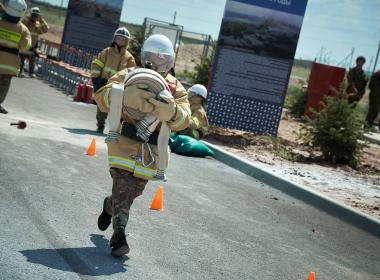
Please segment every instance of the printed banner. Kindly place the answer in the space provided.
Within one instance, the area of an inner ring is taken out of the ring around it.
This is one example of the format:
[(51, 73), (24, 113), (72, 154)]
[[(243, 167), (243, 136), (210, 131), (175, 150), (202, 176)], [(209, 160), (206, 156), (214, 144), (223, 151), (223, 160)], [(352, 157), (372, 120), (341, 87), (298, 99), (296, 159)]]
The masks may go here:
[(70, 0), (68, 6), (65, 25), (62, 42), (64, 44), (93, 53), (96, 53), (111, 44), (115, 30), (118, 28), (123, 4), (123, 0)]
[(278, 128), (291, 70), (306, 7), (308, 0), (227, 0), (219, 37), (209, 86), (210, 92), (207, 108), (210, 123), (214, 125), (264, 134), (276, 135)]

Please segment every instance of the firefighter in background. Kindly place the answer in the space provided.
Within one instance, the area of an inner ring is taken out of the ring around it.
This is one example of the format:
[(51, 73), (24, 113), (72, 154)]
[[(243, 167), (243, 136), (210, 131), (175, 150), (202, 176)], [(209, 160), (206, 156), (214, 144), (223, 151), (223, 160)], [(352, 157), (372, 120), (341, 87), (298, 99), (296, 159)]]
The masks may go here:
[(348, 102), (351, 103), (355, 102), (359, 102), (360, 100), (363, 96), (364, 95), (366, 86), (368, 81), (363, 69), (363, 65), (364, 65), (366, 61), (365, 57), (361, 56), (359, 56), (356, 60), (356, 66), (350, 69), (347, 75), (348, 86), (346, 91), (348, 95)]
[[(121, 27), (115, 31), (113, 41), (110, 47), (108, 47), (103, 50), (98, 54), (97, 58), (92, 61), (91, 68), (91, 74), (94, 91), (95, 92), (101, 88), (102, 86), (106, 85), (109, 78), (114, 75), (118, 72), (124, 69), (136, 66), (135, 60), (134, 58), (127, 49), (129, 41), (130, 35), (129, 31), (125, 27)], [(103, 133), (107, 116), (107, 113), (100, 111), (98, 106), (96, 115), (97, 123), (97, 133)]]
[(368, 126), (371, 127), (373, 126), (374, 122), (378, 115), (380, 107), (380, 70), (379, 70), (373, 74), (370, 80), (369, 87), (370, 91), (369, 96), (369, 107), (367, 115), (366, 120)]
[(30, 15), (23, 19), (22, 21), (29, 30), (31, 34), (32, 38), (32, 44), (29, 50), (20, 53), (21, 61), (20, 72), (19, 77), (25, 77), (24, 72), (23, 74), (24, 69), (24, 65), (25, 59), (29, 59), (29, 74), (31, 78), (35, 78), (36, 76), (34, 72), (36, 55), (38, 57), (38, 52), (37, 48), (39, 36), (40, 35), (48, 32), (49, 28), (45, 20), (44, 20), (38, 7), (34, 7), (30, 9)]
[(185, 130), (178, 132), (177, 134), (187, 135), (192, 137), (198, 140), (202, 138), (208, 134), (209, 125), (207, 116), (206, 112), (204, 108), (204, 104), (207, 98), (207, 88), (200, 84), (196, 84), (188, 89), (188, 98), (190, 103), (191, 113), (191, 117), (189, 127)]
[(31, 45), (31, 37), (30, 33), (25, 25), (21, 23), (21, 19), (27, 8), (27, 6), (24, 0), (4, 0), (1, 8), (0, 29), (0, 113), (6, 114), (8, 113), (1, 105), (5, 99), (9, 89), (12, 77), (18, 75), (20, 63), (19, 51), (29, 49)]
[[(123, 121), (117, 143), (107, 143), (108, 149), (108, 160), (110, 168), (110, 173), (113, 180), (112, 194), (104, 199), (102, 212), (98, 219), (98, 228), (103, 231), (107, 229), (111, 222), (112, 217), (113, 233), (110, 242), (112, 256), (121, 256), (129, 252), (129, 247), (126, 240), (125, 230), (129, 217), (130, 208), (135, 198), (141, 195), (148, 181), (157, 179), (157, 172), (156, 159), (148, 167), (145, 163), (150, 153), (147, 148), (142, 150), (142, 142), (134, 137), (136, 129), (133, 129), (138, 121), (123, 105), (122, 117)], [(145, 41), (141, 51), (141, 64), (161, 74), (169, 85), (171, 89), (170, 98), (165, 103), (152, 98), (151, 93), (137, 86), (131, 86), (125, 87), (123, 104), (139, 112), (152, 113), (162, 122), (166, 122), (172, 131), (184, 130), (189, 125), (191, 113), (186, 90), (177, 79), (169, 74), (174, 62), (174, 51), (173, 46), (169, 39), (162, 35), (152, 35)], [(119, 84), (123, 85), (126, 76), (131, 69), (124, 69), (108, 80), (109, 84), (99, 90), (94, 98), (101, 111), (108, 112), (113, 105), (111, 100), (112, 88)], [(151, 152), (157, 159), (158, 150), (157, 145), (153, 144), (151, 136), (148, 141)]]

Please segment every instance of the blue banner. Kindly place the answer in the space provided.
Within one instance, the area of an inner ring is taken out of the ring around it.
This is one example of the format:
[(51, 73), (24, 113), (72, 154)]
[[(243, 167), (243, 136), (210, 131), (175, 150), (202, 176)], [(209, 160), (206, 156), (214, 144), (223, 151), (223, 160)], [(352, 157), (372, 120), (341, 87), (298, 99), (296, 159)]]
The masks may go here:
[(245, 3), (251, 5), (258, 6), (269, 9), (274, 10), (276, 10), (288, 13), (295, 14), (303, 16), (305, 13), (306, 8), (307, 4), (307, 1), (299, 0), (235, 0), (233, 1), (238, 2)]
[[(111, 44), (115, 30), (119, 27), (121, 12), (123, 4), (123, 0), (70, 0), (68, 6), (62, 42), (63, 44), (95, 54)], [(68, 62), (64, 54), (63, 60)]]
[(224, 16), (221, 27), (209, 85), (210, 93), (207, 108), (210, 123), (219, 126), (256, 132), (260, 134), (267, 134), (276, 135), (280, 119), (291, 70), (305, 11), (307, 0), (250, 0), (227, 0)]

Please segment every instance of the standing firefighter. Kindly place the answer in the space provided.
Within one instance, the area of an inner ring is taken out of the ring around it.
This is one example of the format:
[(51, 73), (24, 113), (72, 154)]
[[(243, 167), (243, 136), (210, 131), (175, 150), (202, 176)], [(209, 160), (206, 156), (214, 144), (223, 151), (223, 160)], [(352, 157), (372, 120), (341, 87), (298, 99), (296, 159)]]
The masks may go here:
[[(112, 216), (113, 232), (110, 242), (113, 256), (121, 256), (129, 252), (129, 247), (126, 240), (125, 229), (128, 221), (130, 208), (135, 198), (142, 194), (148, 180), (158, 180), (158, 167), (160, 144), (155, 133), (161, 134), (163, 126), (167, 126), (174, 131), (184, 130), (190, 122), (190, 108), (186, 91), (179, 81), (168, 73), (174, 62), (174, 53), (173, 46), (169, 39), (162, 35), (152, 35), (145, 41), (141, 51), (141, 64), (155, 71), (148, 70), (154, 73), (160, 73), (159, 77), (164, 80), (170, 90), (163, 90), (158, 96), (165, 96), (164, 101), (153, 98), (151, 92), (147, 91), (144, 84), (139, 85), (123, 86), (132, 73), (142, 69), (126, 69), (118, 73), (109, 80), (110, 83), (96, 93), (95, 100), (101, 111), (110, 113), (110, 122), (114, 106), (113, 92), (116, 87), (120, 87), (124, 90), (122, 103), (120, 109), (123, 122), (120, 126), (120, 118), (116, 119), (120, 129), (115, 143), (108, 142), (108, 158), (113, 184), (111, 196), (104, 199), (103, 210), (98, 219), (98, 228), (103, 231), (107, 229), (111, 222)], [(145, 118), (138, 115), (141, 113), (154, 115), (161, 123), (145, 143), (136, 137), (136, 132)], [(164, 147), (168, 153), (168, 140)]]
[(207, 98), (207, 90), (202, 84), (196, 84), (188, 89), (188, 98), (190, 103), (191, 113), (191, 117), (189, 127), (185, 130), (177, 133), (180, 134), (184, 134), (192, 137), (198, 140), (204, 137), (208, 132), (209, 125), (207, 116), (206, 112), (204, 108), (204, 104)]
[(349, 103), (358, 102), (363, 97), (367, 83), (367, 78), (363, 70), (363, 66), (365, 63), (365, 57), (361, 56), (359, 56), (356, 60), (356, 66), (350, 69), (347, 75), (348, 85), (347, 89), (348, 99)]
[[(124, 69), (136, 66), (135, 61), (133, 57), (127, 49), (130, 36), (129, 31), (125, 27), (121, 27), (115, 31), (113, 41), (110, 47), (108, 47), (100, 52), (97, 58), (92, 61), (91, 70), (92, 84), (93, 82), (94, 90), (95, 92), (101, 88), (102, 86), (106, 85), (109, 78), (114, 75), (118, 72)], [(105, 121), (107, 117), (107, 113), (100, 111), (98, 106), (96, 118), (97, 120), (97, 133), (103, 133), (105, 125)]]
[(38, 7), (34, 7), (30, 9), (30, 15), (23, 19), (22, 21), (29, 30), (31, 34), (32, 38), (32, 44), (29, 50), (20, 53), (21, 58), (20, 77), (24, 77), (24, 72), (23, 74), (25, 58), (29, 60), (29, 74), (31, 78), (35, 78), (36, 75), (34, 74), (35, 62), (36, 56), (38, 55), (37, 48), (38, 43), (39, 35), (43, 34), (47, 32), (49, 28), (45, 20), (44, 20)]
[(0, 113), (6, 114), (8, 113), (1, 105), (5, 99), (8, 92), (12, 77), (17, 75), (20, 63), (19, 54), (19, 50), (28, 49), (31, 44), (31, 38), (30, 33), (24, 24), (23, 25), (20, 21), (27, 8), (27, 6), (24, 0), (5, 0), (1, 8), (0, 31)]
[(380, 104), (380, 70), (379, 70), (373, 74), (370, 81), (369, 86), (370, 91), (369, 98), (369, 107), (366, 119), (367, 123), (369, 127), (372, 127), (377, 116), (379, 112)]

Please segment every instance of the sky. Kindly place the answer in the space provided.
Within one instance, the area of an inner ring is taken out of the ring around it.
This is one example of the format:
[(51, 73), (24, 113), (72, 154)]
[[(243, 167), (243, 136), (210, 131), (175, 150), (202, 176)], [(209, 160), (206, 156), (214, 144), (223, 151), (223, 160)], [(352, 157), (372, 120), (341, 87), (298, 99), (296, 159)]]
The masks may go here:
[[(380, 0), (308, 0), (307, 6), (296, 54), (296, 58), (313, 60), (317, 58), (326, 64), (346, 66), (343, 62), (350, 63), (350, 54), (354, 48), (354, 58), (360, 55), (364, 55), (368, 59), (364, 69), (372, 70), (380, 40)], [(174, 13), (177, 12), (175, 24), (184, 25), (184, 30), (208, 34), (212, 35), (214, 39), (217, 39), (224, 11), (226, 0), (166, 0), (162, 1), (156, 0), (124, 0), (124, 4), (121, 19), (126, 22), (142, 24), (145, 17), (166, 21), (173, 22)], [(61, 2), (65, 8), (69, 0), (39, 0), (60, 6)], [(380, 69), (380, 60), (375, 68)]]

